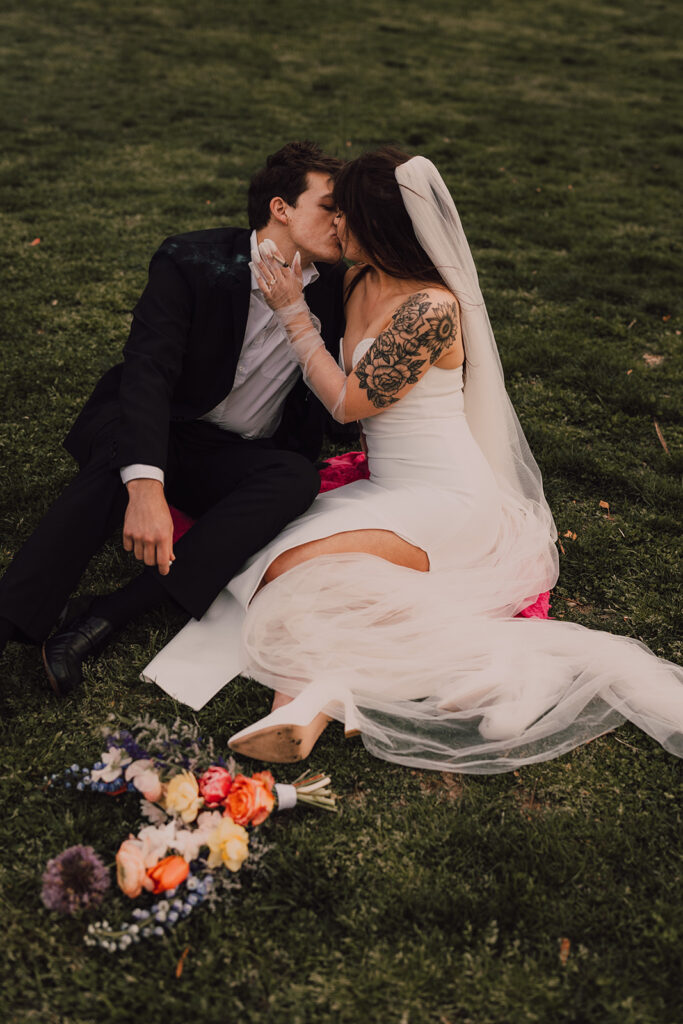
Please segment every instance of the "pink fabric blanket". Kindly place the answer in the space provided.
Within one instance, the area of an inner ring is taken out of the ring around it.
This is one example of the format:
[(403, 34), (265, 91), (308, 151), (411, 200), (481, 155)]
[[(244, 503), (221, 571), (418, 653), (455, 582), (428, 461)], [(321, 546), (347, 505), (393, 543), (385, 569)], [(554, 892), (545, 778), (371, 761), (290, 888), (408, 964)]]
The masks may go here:
[[(330, 458), (324, 468), (320, 470), (321, 484), (320, 491), (323, 493), (359, 479), (368, 479), (369, 473), (366, 456), (361, 452), (350, 452)], [(549, 592), (539, 595), (534, 603), (520, 612), (518, 617), (535, 617), (545, 619), (549, 618), (550, 598)], [(174, 543), (192, 526), (194, 520), (179, 510), (172, 507), (171, 512), (174, 524)]]

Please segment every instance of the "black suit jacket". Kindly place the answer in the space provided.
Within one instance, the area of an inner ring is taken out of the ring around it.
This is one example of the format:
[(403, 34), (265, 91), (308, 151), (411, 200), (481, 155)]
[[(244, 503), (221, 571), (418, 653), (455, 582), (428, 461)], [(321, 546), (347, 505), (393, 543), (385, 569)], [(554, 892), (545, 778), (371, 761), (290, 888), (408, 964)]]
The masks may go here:
[[(130, 334), (124, 349), (124, 361), (103, 375), (64, 442), (66, 449), (81, 463), (87, 459), (95, 435), (106, 423), (119, 419), (118, 440), (112, 445), (111, 458), (117, 467), (140, 462), (165, 469), (170, 422), (195, 420), (214, 408), (231, 390), (244, 337), (250, 298), (249, 242), (251, 231), (239, 228), (217, 228), (167, 238), (150, 262), (148, 283), (134, 311)], [(319, 453), (328, 414), (300, 379), (288, 396), (281, 423), (274, 439), (276, 446), (298, 451), (315, 460)], [(306, 288), (305, 297), (312, 311), (320, 318), (324, 343), (337, 359), (339, 339), (344, 331), (343, 294), (343, 265), (318, 264), (320, 278)]]

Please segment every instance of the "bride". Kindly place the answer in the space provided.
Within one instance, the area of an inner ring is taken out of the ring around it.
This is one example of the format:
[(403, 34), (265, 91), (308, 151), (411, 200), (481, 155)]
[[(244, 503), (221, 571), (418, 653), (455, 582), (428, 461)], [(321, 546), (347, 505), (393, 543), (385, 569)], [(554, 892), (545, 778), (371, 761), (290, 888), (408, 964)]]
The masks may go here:
[[(346, 164), (336, 181), (337, 230), (345, 257), (355, 263), (346, 278), (346, 329), (337, 364), (325, 349), (305, 302), (297, 257), (290, 268), (271, 242), (253, 254), (253, 268), (264, 295), (287, 334), (308, 384), (338, 422), (361, 421), (370, 477), (318, 496), (312, 507), (246, 563), (227, 588), (246, 611), (241, 633), (247, 674), (276, 691), (272, 713), (230, 738), (232, 750), (268, 761), (294, 761), (307, 756), (332, 715), (344, 721), (347, 735), (360, 732), (368, 750), (379, 757), (417, 767), (480, 773), (499, 772), (555, 756), (610, 729), (628, 717), (674, 753), (683, 756), (683, 669), (657, 658), (640, 642), (564, 622), (514, 618), (557, 580), (556, 532), (538, 470), (505, 389), (502, 369), (471, 254), (451, 196), (432, 162), (387, 147)], [(227, 635), (219, 612), (205, 632), (198, 660), (220, 657)]]

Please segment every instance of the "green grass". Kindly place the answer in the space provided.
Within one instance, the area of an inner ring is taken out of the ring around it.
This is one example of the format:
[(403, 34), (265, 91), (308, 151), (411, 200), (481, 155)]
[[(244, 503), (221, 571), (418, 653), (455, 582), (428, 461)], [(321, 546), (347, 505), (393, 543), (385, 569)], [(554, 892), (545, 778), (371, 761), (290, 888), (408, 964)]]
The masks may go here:
[[(0, 15), (2, 241), (0, 459), (0, 570), (73, 470), (59, 443), (99, 373), (118, 359), (151, 252), (167, 234), (228, 223), (244, 224), (245, 186), (264, 156), (292, 137), (312, 137), (342, 157), (390, 141), (433, 158), (451, 186), (472, 246), (515, 404), (541, 469), (563, 541), (554, 615), (639, 637), (663, 656), (681, 660), (676, 548), (680, 543), (681, 399), (681, 220), (677, 176), (681, 155), (679, 27), (670, 4), (487, 0), (483, 3), (350, 0), (342, 6), (278, 0), (140, 2), (7, 0)], [(199, 913), (165, 941), (113, 957), (81, 946), (81, 923), (56, 921), (39, 903), (39, 880), (45, 861), (71, 842), (92, 842), (109, 860), (134, 819), (129, 805), (41, 790), (42, 775), (98, 755), (94, 729), (111, 714), (191, 715), (136, 679), (139, 670), (179, 624), (160, 613), (132, 626), (89, 671), (82, 697), (59, 704), (49, 695), (35, 650), (12, 646), (1, 663), (1, 915), (0, 1020), (21, 1024), (110, 1024), (138, 1019), (167, 1024), (295, 1024), (372, 1021), (384, 1024), (556, 1024), (677, 1024), (683, 1017), (680, 993), (680, 765), (630, 725), (558, 760), (498, 778), (442, 777), (374, 761), (335, 725), (319, 743), (311, 763), (330, 768), (344, 808), (339, 818), (301, 810), (266, 825), (274, 848), (231, 909)], [(267, 692), (245, 679), (218, 696), (196, 719), (219, 743), (267, 708)], [(82, 589), (110, 589), (136, 570), (114, 540), (93, 563)], [(560, 959), (560, 940), (571, 941), (566, 964)], [(180, 979), (174, 966), (190, 946)]]

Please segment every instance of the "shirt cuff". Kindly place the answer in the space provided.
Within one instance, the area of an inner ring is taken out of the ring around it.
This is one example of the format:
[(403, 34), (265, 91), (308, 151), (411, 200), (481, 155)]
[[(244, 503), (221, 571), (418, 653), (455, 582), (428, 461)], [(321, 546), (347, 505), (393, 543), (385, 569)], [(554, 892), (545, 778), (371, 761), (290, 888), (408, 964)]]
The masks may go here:
[(165, 480), (164, 471), (158, 467), (145, 464), (133, 464), (119, 468), (121, 479), (124, 485), (132, 480), (139, 479), (154, 479), (164, 484)]

